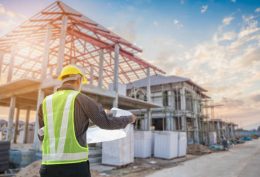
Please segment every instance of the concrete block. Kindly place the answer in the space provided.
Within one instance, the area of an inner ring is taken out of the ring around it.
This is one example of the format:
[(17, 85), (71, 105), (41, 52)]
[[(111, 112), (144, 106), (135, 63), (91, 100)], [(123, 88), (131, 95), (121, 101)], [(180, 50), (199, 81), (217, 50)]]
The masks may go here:
[(135, 131), (134, 134), (134, 156), (137, 157), (142, 158), (146, 158), (151, 157), (152, 151), (152, 132), (150, 131)]
[(129, 164), (134, 162), (134, 136), (133, 127), (131, 124), (130, 127), (127, 133), (127, 136), (124, 138), (112, 141), (102, 143), (102, 164), (118, 166), (121, 166)]
[(154, 135), (154, 157), (162, 158), (166, 159), (170, 159), (178, 157), (178, 132), (164, 131), (160, 132), (155, 132)]
[(179, 133), (178, 140), (178, 157), (181, 157), (186, 156), (187, 152), (187, 133), (185, 132), (177, 132)]

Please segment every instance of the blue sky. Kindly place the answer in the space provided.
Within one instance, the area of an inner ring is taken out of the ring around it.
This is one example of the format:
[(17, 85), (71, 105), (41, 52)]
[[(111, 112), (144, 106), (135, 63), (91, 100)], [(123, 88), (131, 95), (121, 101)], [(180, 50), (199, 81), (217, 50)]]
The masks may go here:
[[(260, 29), (259, 25), (260, 9), (260, 0), (211, 0), (207, 1), (175, 0), (136, 0), (132, 1), (128, 0), (64, 0), (64, 2), (85, 15), (139, 46), (143, 49), (142, 57), (165, 70), (169, 74), (173, 74), (188, 77), (209, 90), (209, 94), (216, 102), (225, 104), (225, 108), (217, 110), (219, 116), (227, 120), (235, 121), (243, 126), (254, 126), (260, 124)], [(3, 35), (23, 21), (48, 5), (54, 0), (0, 0), (0, 35)]]

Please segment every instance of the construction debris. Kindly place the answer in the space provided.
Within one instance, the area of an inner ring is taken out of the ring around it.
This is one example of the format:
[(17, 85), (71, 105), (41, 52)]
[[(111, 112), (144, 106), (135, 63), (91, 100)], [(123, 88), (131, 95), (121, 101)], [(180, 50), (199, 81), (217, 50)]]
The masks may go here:
[(23, 167), (19, 173), (17, 173), (16, 177), (40, 177), (39, 172), (41, 164), (41, 161), (36, 161), (34, 162), (28, 166), (24, 168)]
[(200, 155), (207, 154), (212, 152), (208, 147), (200, 144), (190, 144), (192, 145), (188, 145), (187, 152), (189, 154), (196, 155)]

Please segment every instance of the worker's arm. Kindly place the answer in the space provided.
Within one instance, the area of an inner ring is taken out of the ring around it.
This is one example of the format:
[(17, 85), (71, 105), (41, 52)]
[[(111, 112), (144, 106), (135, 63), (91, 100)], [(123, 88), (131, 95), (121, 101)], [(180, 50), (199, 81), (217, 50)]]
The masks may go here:
[[(38, 111), (38, 117), (39, 129), (41, 129), (44, 125), (43, 117), (42, 104), (40, 104)], [(38, 133), (38, 137), (40, 141), (43, 141), (43, 136), (40, 136)]]
[(125, 128), (127, 124), (132, 123), (135, 121), (135, 115), (131, 116), (113, 117), (112, 113), (107, 115), (103, 108), (101, 104), (96, 103), (96, 102), (85, 95), (81, 94), (79, 94), (77, 99), (75, 100), (80, 102), (81, 107), (85, 114), (87, 118), (88, 118), (95, 124), (101, 128), (106, 129), (116, 129)]

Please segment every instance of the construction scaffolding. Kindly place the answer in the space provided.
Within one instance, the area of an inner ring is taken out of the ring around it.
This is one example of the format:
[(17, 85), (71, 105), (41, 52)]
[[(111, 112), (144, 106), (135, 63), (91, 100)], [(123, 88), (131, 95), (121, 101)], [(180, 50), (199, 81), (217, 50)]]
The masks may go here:
[[(118, 107), (128, 109), (133, 109), (158, 107), (158, 105), (151, 103), (150, 99), (143, 101), (128, 97), (123, 93), (120, 92), (121, 84), (125, 84), (158, 73), (165, 73), (162, 70), (140, 58), (138, 55), (142, 50), (121, 37), (78, 12), (62, 2), (58, 1), (53, 3), (26, 21), (11, 32), (0, 38), (0, 106), (9, 106), (8, 140), (11, 140), (15, 108), (17, 108), (16, 121), (19, 121), (19, 109), (33, 110), (37, 110), (44, 97), (54, 92), (61, 83), (56, 79), (64, 65), (74, 64), (82, 69), (89, 81), (89, 85), (83, 87), (82, 92), (90, 96), (103, 104), (105, 108)], [(37, 147), (37, 137), (38, 125), (36, 122), (34, 141)], [(147, 82), (147, 91), (151, 86)], [(35, 121), (37, 122), (37, 113)]]

